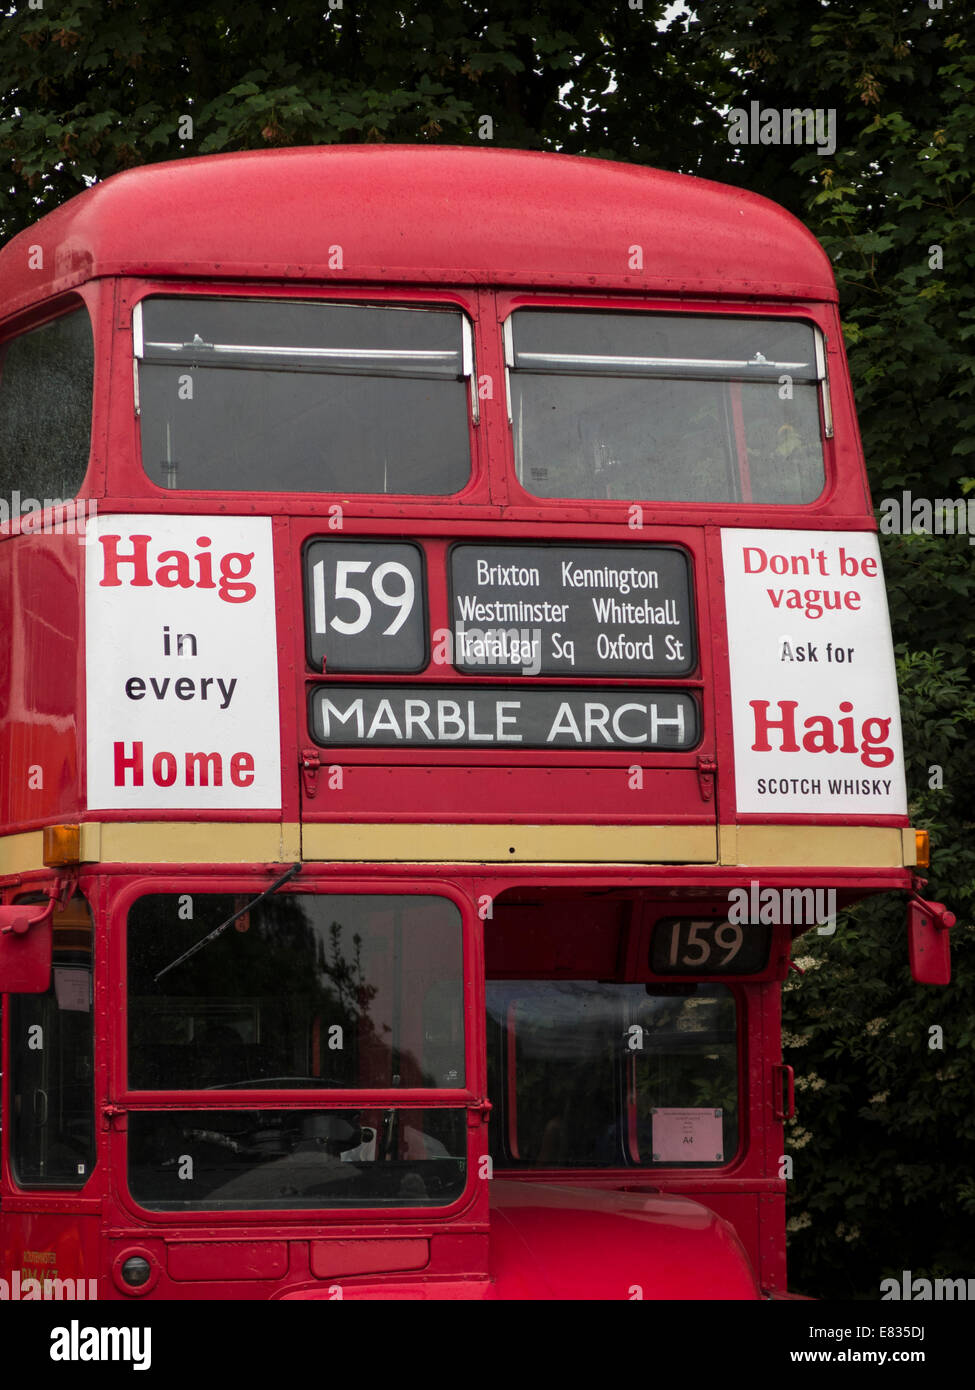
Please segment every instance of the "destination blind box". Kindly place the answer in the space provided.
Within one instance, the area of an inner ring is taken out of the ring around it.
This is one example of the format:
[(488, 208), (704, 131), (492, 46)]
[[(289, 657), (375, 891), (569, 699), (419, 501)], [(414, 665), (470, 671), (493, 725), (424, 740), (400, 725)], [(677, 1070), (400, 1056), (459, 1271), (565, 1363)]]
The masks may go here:
[[(461, 542), (449, 547), (450, 629), (439, 629), (432, 659), (466, 674), (627, 678), (678, 678), (693, 673), (697, 662), (689, 560), (682, 548), (667, 545), (567, 546), (553, 543), (518, 545)], [(306, 649), (310, 668), (332, 674), (418, 674), (431, 662), (430, 628), (424, 551), (415, 542), (315, 538), (304, 550)]]
[(687, 750), (695, 747), (701, 733), (695, 697), (679, 690), (550, 688), (531, 686), (392, 686), (327, 683), (312, 689), (309, 710), (312, 737), (321, 746), (417, 747), (430, 746), (612, 750)]
[[(330, 680), (309, 691), (309, 726), (315, 743), (327, 747), (418, 747), (431, 746), (608, 750), (691, 750), (700, 741), (701, 725), (698, 697), (686, 691), (616, 685), (586, 686), (524, 683), (524, 677), (553, 676), (636, 680), (689, 675), (697, 662), (689, 561), (680, 547), (639, 545), (593, 546), (483, 544), (464, 541), (449, 547), (447, 563), (451, 627), (437, 629), (433, 661), (468, 675), (509, 677), (508, 684), (350, 683)], [(425, 554), (416, 542), (314, 538), (304, 549), (304, 567), (307, 656), (312, 669), (330, 675), (416, 675), (431, 661)]]

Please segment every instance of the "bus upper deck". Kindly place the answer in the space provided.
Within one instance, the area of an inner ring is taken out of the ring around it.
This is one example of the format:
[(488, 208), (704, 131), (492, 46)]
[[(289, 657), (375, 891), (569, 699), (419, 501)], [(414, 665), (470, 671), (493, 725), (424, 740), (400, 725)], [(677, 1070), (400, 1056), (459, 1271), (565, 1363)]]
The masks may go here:
[[(884, 593), (830, 270), (821, 249), (791, 216), (755, 196), (653, 171), (511, 152), (388, 149), (229, 156), (144, 169), (90, 190), (9, 243), (0, 259), (7, 319), (0, 421), (5, 490), (97, 509), (87, 546), (74, 549), (23, 514), (8, 529), (35, 532), (31, 551), (5, 547), (8, 632), (33, 621), (36, 602), (51, 635), (32, 659), (33, 681), (63, 693), (57, 730), (12, 702), (2, 737), (26, 773), (6, 780), (0, 818), (11, 832), (66, 818), (129, 823), (125, 851), (97, 857), (142, 858), (131, 822), (158, 812), (279, 821), (281, 853), (333, 858), (413, 859), (411, 822), (425, 822), (426, 859), (784, 864), (792, 853), (772, 827), (806, 817), (803, 864), (901, 870), (913, 864)], [(30, 750), (41, 728), (56, 740), (64, 771), (30, 788)], [(327, 787), (336, 747), (356, 773), (337, 799)], [(30, 605), (20, 599), (36, 565), (47, 573)], [(71, 668), (85, 631), (87, 672)], [(222, 647), (240, 675), (221, 675)]]

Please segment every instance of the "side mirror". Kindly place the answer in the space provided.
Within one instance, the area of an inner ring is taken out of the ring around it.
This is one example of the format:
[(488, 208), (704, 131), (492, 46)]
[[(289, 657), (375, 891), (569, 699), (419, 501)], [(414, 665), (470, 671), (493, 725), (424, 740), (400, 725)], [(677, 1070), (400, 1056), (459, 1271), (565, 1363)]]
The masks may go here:
[(46, 905), (28, 904), (0, 907), (0, 993), (45, 993), (50, 985), (52, 961), (54, 899)]
[(940, 903), (932, 903), (915, 896), (908, 901), (908, 931), (910, 968), (913, 979), (918, 983), (936, 985), (947, 985), (951, 979), (949, 929), (956, 923), (956, 917)]

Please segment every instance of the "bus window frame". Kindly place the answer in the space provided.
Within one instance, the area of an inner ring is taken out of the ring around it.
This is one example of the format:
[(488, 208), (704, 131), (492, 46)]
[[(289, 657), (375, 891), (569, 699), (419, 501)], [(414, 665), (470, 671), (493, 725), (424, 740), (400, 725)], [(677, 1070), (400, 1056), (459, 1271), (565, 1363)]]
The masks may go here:
[[(865, 471), (854, 417), (848, 418), (847, 401), (837, 402), (829, 356), (843, 350), (835, 345), (840, 332), (833, 304), (815, 301), (767, 301), (756, 295), (755, 301), (675, 298), (540, 291), (535, 293), (500, 291), (496, 293), (497, 316), (503, 337), (505, 385), (503, 405), (507, 418), (504, 466), (509, 512), (513, 520), (536, 522), (551, 516), (553, 509), (589, 521), (627, 524), (632, 509), (639, 508), (645, 525), (648, 519), (661, 525), (732, 524), (739, 519), (751, 525), (786, 527), (802, 519), (808, 527), (823, 519), (823, 513), (833, 510), (843, 490), (844, 473), (838, 459), (836, 428), (838, 415), (849, 429), (849, 447), (855, 454), (861, 479)], [(645, 499), (596, 499), (534, 496), (517, 479), (511, 405), (509, 361), (513, 348), (512, 314), (525, 309), (603, 313), (634, 313), (736, 318), (782, 318), (807, 323), (814, 331), (817, 367), (823, 370), (818, 397), (824, 476), (823, 487), (816, 499), (804, 504), (754, 501), (685, 501)], [(863, 513), (870, 516), (865, 499)]]
[[(72, 883), (72, 897), (80, 896), (86, 902), (91, 921), (92, 1106), (93, 1161), (82, 1185), (71, 1185), (21, 1181), (16, 1172), (12, 1151), (14, 1127), (10, 1122), (12, 1115), (13, 1060), (10, 1033), (11, 1021), (10, 994), (0, 995), (0, 1006), (4, 1000), (9, 1006), (2, 1009), (0, 1036), (0, 1118), (7, 1117), (8, 1123), (0, 1126), (0, 1172), (4, 1185), (13, 1193), (32, 1199), (48, 1194), (61, 1203), (99, 1201), (98, 1192), (102, 1188), (106, 1164), (100, 1115), (100, 1100), (105, 1091), (105, 1071), (104, 1008), (102, 984), (107, 967), (107, 948), (100, 929), (102, 909), (102, 886), (98, 876), (82, 874)], [(19, 881), (0, 888), (0, 902), (8, 906), (29, 900), (43, 902), (53, 885), (47, 874), (24, 874)], [(52, 959), (52, 988), (56, 962)]]
[(293, 1111), (384, 1109), (465, 1111), (467, 1144), (465, 1182), (461, 1194), (449, 1204), (425, 1206), (253, 1209), (158, 1211), (140, 1205), (128, 1188), (127, 1128), (113, 1127), (111, 1164), (119, 1203), (143, 1222), (161, 1226), (253, 1222), (258, 1226), (296, 1220), (345, 1224), (447, 1220), (472, 1206), (478, 1199), (479, 1126), (470, 1121), (483, 1108), (487, 1081), (484, 1072), (483, 967), (473, 889), (468, 880), (369, 876), (331, 878), (309, 866), (294, 883), (298, 894), (377, 896), (439, 896), (452, 901), (460, 913), (464, 1022), (465, 1086), (439, 1089), (329, 1090), (327, 1107), (309, 1100), (310, 1091), (258, 1089), (141, 1091), (128, 1089), (128, 994), (127, 961), (128, 913), (133, 903), (142, 896), (188, 893), (256, 895), (268, 886), (254, 870), (207, 875), (195, 867), (186, 874), (130, 877), (111, 896), (104, 914), (109, 942), (104, 952), (114, 1006), (109, 1040), (111, 1091), (122, 1110), (139, 1112), (260, 1110)]
[[(748, 1060), (754, 1051), (759, 1065), (763, 1057), (761, 1046), (749, 1047), (753, 1029), (761, 1028), (762, 1012), (750, 986), (761, 987), (764, 982), (757, 977), (717, 978), (695, 978), (694, 984), (727, 986), (734, 1002), (736, 1022), (735, 1054), (737, 1093), (737, 1145), (731, 1156), (720, 1164), (685, 1166), (668, 1163), (628, 1164), (618, 1163), (604, 1166), (523, 1164), (525, 1160), (515, 1159), (511, 1167), (497, 1167), (498, 1177), (585, 1185), (594, 1182), (616, 1187), (622, 1177), (634, 1181), (666, 1178), (677, 1183), (690, 1180), (704, 1191), (712, 1179), (739, 1178), (750, 1165), (752, 1154), (752, 1105), (762, 1104), (762, 1077), (749, 1071)], [(511, 1043), (516, 1040), (510, 1004), (505, 1024), (504, 1052), (497, 1066), (505, 1088), (502, 1106), (495, 1102), (497, 1130), (507, 1151), (517, 1147), (517, 1054)], [(620, 1076), (627, 1100), (627, 1122), (632, 1120), (628, 1102), (632, 1081), (629, 1058), (622, 1058)], [(629, 1131), (621, 1137), (630, 1150), (632, 1137)], [(677, 983), (655, 977), (646, 983)], [(510, 1104), (509, 1087), (514, 1091), (515, 1105)]]
[[(0, 321), (0, 377), (2, 377), (2, 358), (9, 342), (79, 310), (87, 312), (92, 339), (93, 357), (92, 391), (88, 457), (85, 469), (77, 490), (71, 498), (60, 499), (66, 503), (103, 497), (105, 489), (108, 417), (110, 408), (112, 375), (111, 366), (113, 341), (118, 335), (113, 322), (113, 294), (105, 282), (93, 280), (39, 302)], [(20, 524), (13, 517), (0, 533), (0, 537), (49, 531), (66, 519), (63, 514), (68, 508), (45, 508), (40, 512), (31, 514), (31, 526), (22, 532)]]
[[(144, 510), (178, 510), (189, 513), (213, 511), (219, 502), (221, 512), (247, 514), (320, 515), (324, 504), (355, 502), (356, 509), (378, 514), (412, 512), (437, 515), (443, 507), (458, 507), (467, 515), (477, 506), (491, 506), (489, 470), (485, 445), (484, 414), (477, 387), (481, 364), (481, 297), (476, 290), (447, 287), (423, 287), (289, 281), (272, 285), (256, 281), (140, 280), (120, 279), (118, 324), (126, 329), (115, 333), (112, 372), (120, 386), (130, 381), (128, 389), (118, 391), (113, 433), (118, 443), (115, 464), (118, 486), (113, 487), (113, 496)], [(143, 467), (138, 388), (138, 307), (148, 299), (161, 297), (292, 302), (306, 301), (339, 306), (460, 311), (464, 321), (463, 352), (472, 354), (467, 400), (471, 475), (461, 492), (445, 495), (380, 493), (231, 490), (167, 489), (155, 483)]]

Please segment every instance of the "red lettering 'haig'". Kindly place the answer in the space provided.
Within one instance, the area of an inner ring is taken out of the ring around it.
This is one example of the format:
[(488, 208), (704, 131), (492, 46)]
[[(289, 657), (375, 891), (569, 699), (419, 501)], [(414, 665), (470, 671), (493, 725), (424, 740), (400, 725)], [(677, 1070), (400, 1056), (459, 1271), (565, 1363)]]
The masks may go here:
[(863, 720), (857, 736), (851, 701), (839, 703), (840, 718), (819, 714), (807, 717), (797, 726), (798, 701), (782, 700), (778, 702), (779, 718), (769, 718), (770, 701), (753, 699), (749, 703), (754, 713), (755, 733), (752, 752), (773, 752), (770, 736), (779, 738), (777, 751), (787, 753), (805, 752), (834, 754), (838, 752), (850, 754), (858, 753), (863, 764), (870, 767), (886, 767), (894, 760), (894, 752), (888, 745), (891, 719), (872, 716)]
[[(247, 580), (255, 553), (228, 553), (217, 557), (207, 549), (212, 543), (208, 535), (197, 538), (198, 552), (191, 557), (186, 551), (173, 549), (163, 551), (150, 558), (151, 536), (139, 534), (129, 537), (132, 548), (128, 553), (120, 552), (121, 535), (107, 535), (99, 537), (103, 552), (103, 576), (99, 582), (101, 587), (119, 587), (126, 581), (130, 587), (194, 588), (216, 590), (220, 599), (229, 603), (246, 603), (256, 595), (256, 585)], [(214, 573), (214, 561), (218, 561), (216, 579)], [(124, 580), (119, 574), (123, 569), (126, 575)]]

